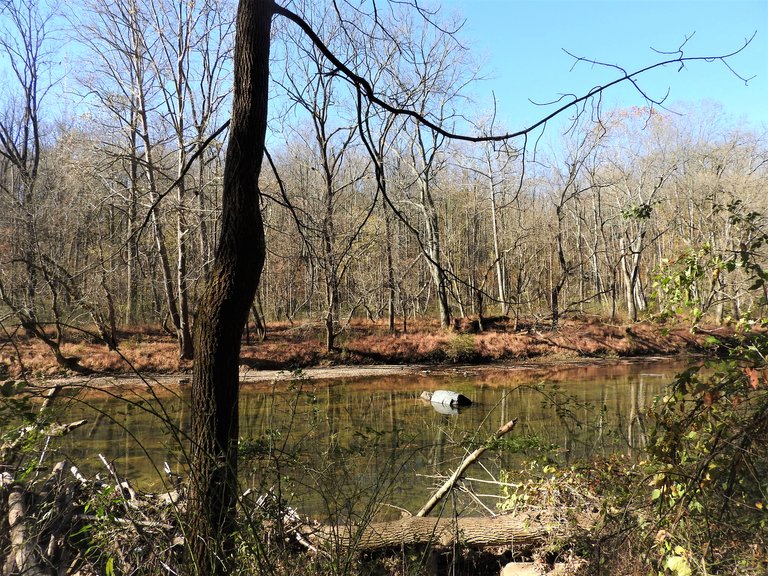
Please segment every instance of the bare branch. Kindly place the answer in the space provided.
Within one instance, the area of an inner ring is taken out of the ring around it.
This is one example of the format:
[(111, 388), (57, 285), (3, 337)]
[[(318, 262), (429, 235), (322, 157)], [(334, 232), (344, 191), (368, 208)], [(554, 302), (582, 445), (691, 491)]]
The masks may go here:
[(274, 13), (284, 17), (298, 25), (328, 60), (334, 64), (357, 89), (363, 92), (368, 100), (391, 113), (412, 118), (422, 125), (431, 129), (445, 137), (456, 140), (472, 142), (501, 141), (521, 137), (537, 129), (567, 110), (600, 94), (609, 88), (629, 81), (643, 98), (658, 105), (637, 83), (637, 77), (652, 70), (675, 64), (683, 66), (688, 63), (701, 61), (706, 62), (720, 61), (724, 63), (730, 58), (743, 51), (751, 42), (755, 35), (748, 39), (737, 49), (725, 54), (705, 56), (686, 56), (681, 51), (676, 57), (661, 61), (630, 72), (617, 65), (603, 63), (598, 61), (569, 54), (579, 61), (616, 69), (621, 73), (619, 77), (605, 84), (599, 85), (580, 96), (571, 95), (571, 99), (534, 123), (518, 131), (499, 135), (475, 136), (450, 131), (431, 121), (422, 114), (411, 109), (394, 106), (377, 95), (369, 82), (341, 62), (309, 25), (298, 15), (282, 6), (274, 4)]

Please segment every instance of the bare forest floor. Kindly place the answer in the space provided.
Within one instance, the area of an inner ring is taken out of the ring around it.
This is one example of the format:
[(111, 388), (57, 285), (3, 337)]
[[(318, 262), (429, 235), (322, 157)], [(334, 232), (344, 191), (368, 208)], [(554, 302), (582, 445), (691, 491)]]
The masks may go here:
[[(617, 358), (699, 353), (712, 350), (711, 335), (726, 340), (734, 335), (733, 330), (721, 327), (691, 331), (688, 326), (652, 323), (614, 324), (594, 319), (571, 319), (562, 321), (559, 329), (553, 330), (546, 324), (519, 322), (516, 328), (508, 318), (487, 319), (483, 331), (478, 333), (476, 322), (459, 322), (456, 329), (442, 331), (438, 324), (427, 320), (408, 327), (408, 331), (390, 335), (384, 322), (357, 321), (348, 326), (337, 339), (337, 349), (326, 352), (323, 327), (318, 324), (269, 323), (265, 340), (258, 343), (253, 336), (244, 337), (241, 359), (243, 371), (286, 370), (340, 366), (411, 365), (499, 364), (539, 359), (551, 361), (581, 358)], [(96, 338), (81, 335), (71, 337), (61, 348), (66, 356), (76, 358), (81, 366), (98, 374), (119, 374), (137, 371), (158, 374), (184, 373), (191, 369), (191, 362), (180, 360), (174, 336), (155, 327), (143, 327), (122, 331), (117, 351), (111, 351)], [(0, 337), (0, 377), (16, 377), (23, 372), (39, 378), (66, 376), (68, 371), (57, 365), (53, 353), (39, 340), (17, 335), (11, 339)]]

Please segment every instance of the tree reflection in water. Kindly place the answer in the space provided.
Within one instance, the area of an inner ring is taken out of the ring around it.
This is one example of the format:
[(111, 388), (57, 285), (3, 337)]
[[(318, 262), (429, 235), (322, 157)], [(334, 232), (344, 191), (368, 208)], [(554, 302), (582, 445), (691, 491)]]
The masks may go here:
[[(500, 469), (512, 469), (533, 458), (547, 458), (565, 465), (622, 451), (631, 457), (646, 444), (645, 412), (651, 401), (682, 367), (679, 361), (600, 366), (574, 370), (556, 370), (525, 384), (514, 383), (502, 372), (472, 374), (465, 372), (440, 379), (422, 375), (342, 381), (312, 381), (306, 378), (264, 386), (244, 385), (241, 395), (241, 482), (258, 492), (272, 489), (299, 511), (322, 517), (343, 515), (351, 519), (376, 514), (378, 518), (398, 516), (400, 507), (414, 512), (427, 499), (440, 477), (451, 473), (466, 454), (488, 438), (501, 425), (517, 416), (517, 428), (483, 456), (482, 463), (467, 474), (482, 479), (498, 478)], [(99, 452), (115, 462), (117, 473), (146, 489), (159, 489), (163, 484), (162, 466), (166, 461), (175, 472), (185, 472), (187, 450), (175, 441), (170, 428), (184, 439), (189, 426), (188, 398), (173, 396), (164, 399), (129, 403), (117, 398), (83, 398), (67, 406), (68, 417), (87, 417), (91, 423), (62, 440), (61, 451), (86, 471), (100, 471)], [(424, 390), (453, 390), (471, 398), (473, 405), (457, 414), (440, 414), (418, 398)], [(158, 401), (172, 422), (158, 415)], [(462, 507), (467, 504), (457, 500), (448, 504)], [(493, 508), (492, 497), (486, 503)]]

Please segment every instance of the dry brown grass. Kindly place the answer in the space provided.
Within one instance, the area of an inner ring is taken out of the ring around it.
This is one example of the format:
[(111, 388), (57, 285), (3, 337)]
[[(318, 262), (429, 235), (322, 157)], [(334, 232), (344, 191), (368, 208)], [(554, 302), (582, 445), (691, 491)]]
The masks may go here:
[[(458, 330), (442, 331), (437, 322), (429, 319), (409, 323), (409, 333), (388, 334), (384, 323), (355, 320), (339, 338), (339, 349), (329, 353), (325, 351), (323, 330), (319, 324), (270, 323), (265, 342), (243, 343), (242, 363), (250, 368), (279, 369), (341, 364), (417, 364), (486, 363), (517, 361), (541, 357), (552, 358), (606, 357), (611, 358), (651, 355), (666, 355), (702, 350), (706, 337), (702, 334), (692, 334), (686, 327), (641, 323), (629, 325), (614, 325), (591, 319), (565, 321), (557, 331), (531, 323), (520, 323), (516, 331), (507, 319), (492, 319), (483, 333), (472, 333), (477, 324), (463, 321)], [(123, 331), (120, 335), (119, 352), (110, 351), (92, 338), (73, 336), (63, 348), (64, 354), (77, 357), (81, 365), (98, 373), (118, 373), (136, 370), (157, 373), (170, 373), (188, 370), (191, 364), (179, 360), (174, 337), (156, 327), (142, 326)], [(0, 375), (17, 376), (23, 370), (32, 375), (51, 376), (63, 373), (49, 350), (38, 340), (18, 336), (14, 341), (0, 340)]]

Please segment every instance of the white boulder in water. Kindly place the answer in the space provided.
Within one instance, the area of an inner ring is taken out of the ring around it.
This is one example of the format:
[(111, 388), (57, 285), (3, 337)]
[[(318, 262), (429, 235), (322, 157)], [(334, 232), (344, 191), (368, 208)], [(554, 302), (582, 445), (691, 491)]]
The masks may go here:
[(472, 403), (470, 399), (460, 393), (444, 390), (437, 390), (432, 392), (426, 391), (421, 394), (421, 398), (429, 401), (434, 404), (438, 404), (455, 408), (470, 406)]

